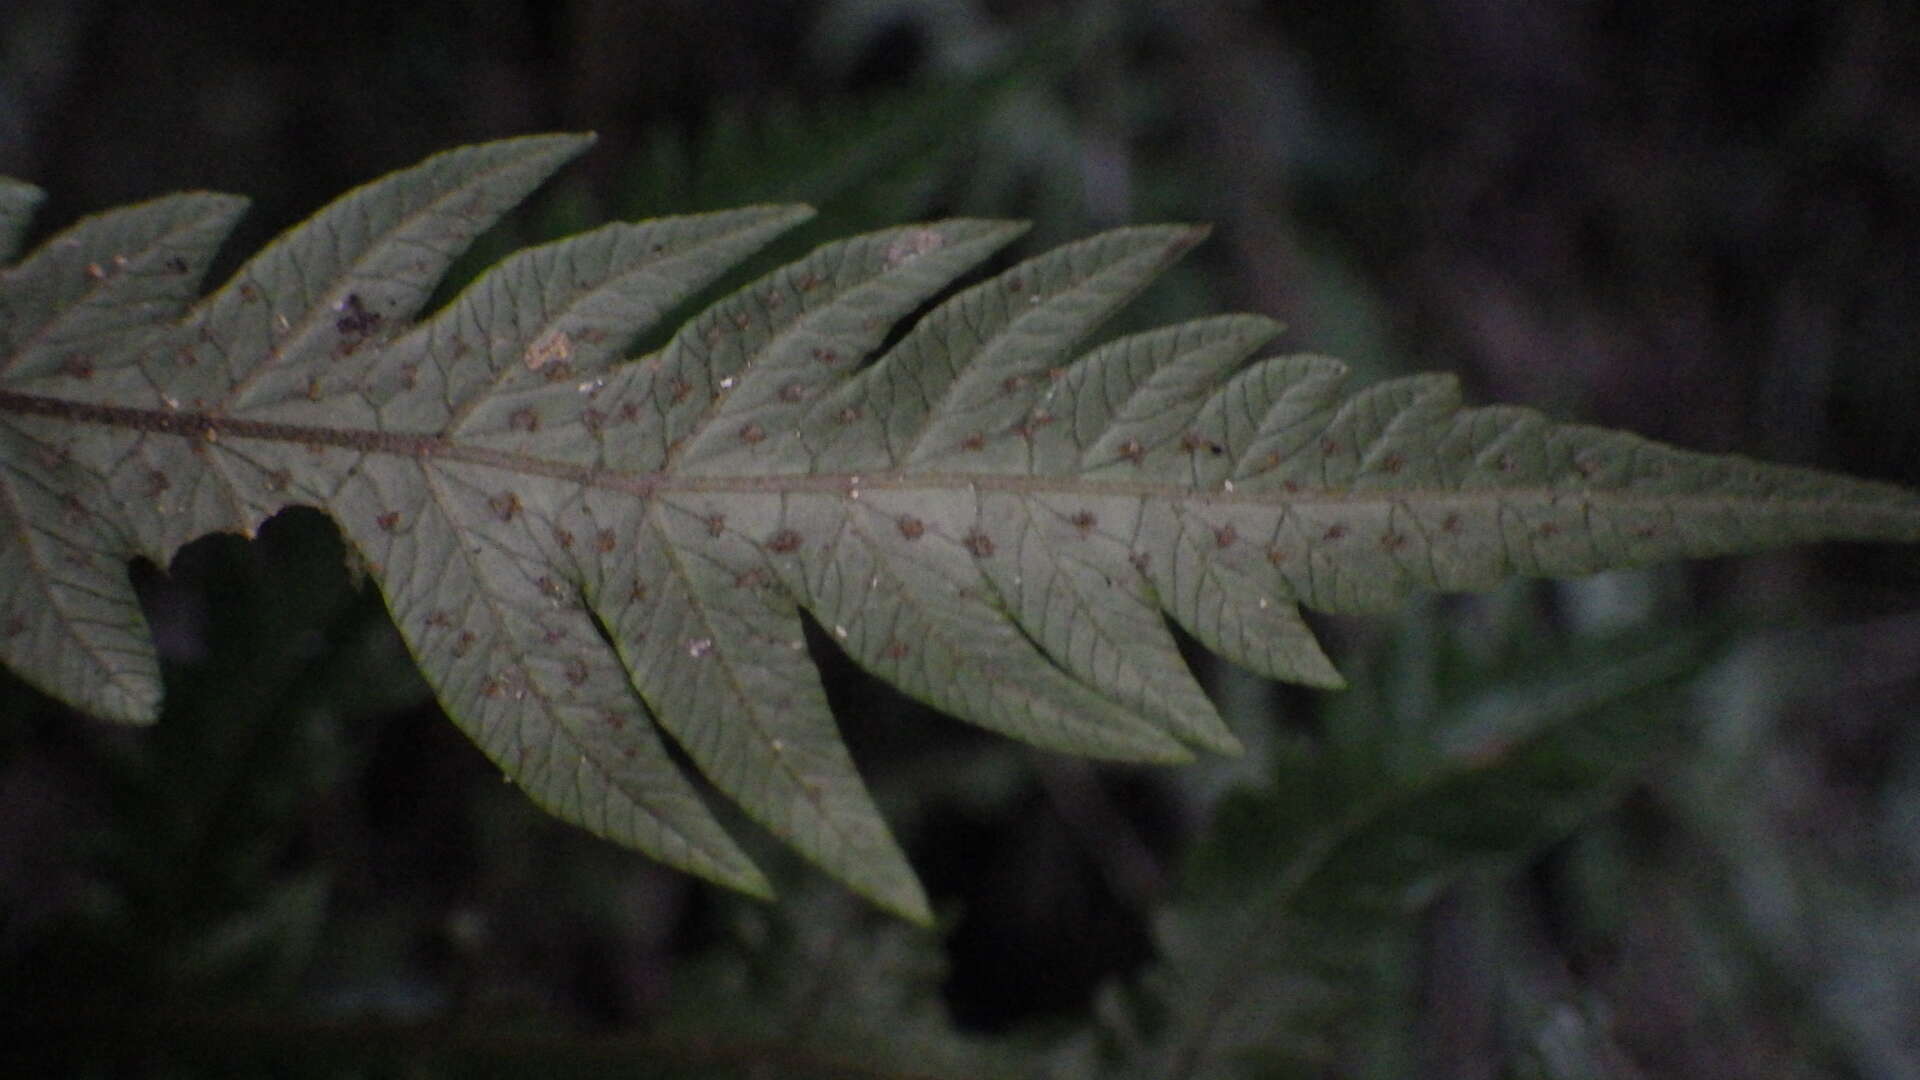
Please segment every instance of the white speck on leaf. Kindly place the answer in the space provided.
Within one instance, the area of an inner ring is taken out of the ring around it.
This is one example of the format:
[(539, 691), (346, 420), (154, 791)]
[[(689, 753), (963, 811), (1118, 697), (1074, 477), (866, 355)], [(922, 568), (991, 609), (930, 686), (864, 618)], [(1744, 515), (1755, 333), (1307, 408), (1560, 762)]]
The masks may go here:
[(841, 639), (846, 639), (849, 633), (846, 627), (842, 625), (836, 625), (834, 628), (835, 635)]
[(720, 381), (719, 385), (722, 390), (731, 389), (737, 381), (736, 377), (732, 376), (728, 376)]
[(714, 644), (711, 638), (697, 638), (689, 641), (687, 646), (689, 656), (696, 659), (703, 658), (712, 652)]

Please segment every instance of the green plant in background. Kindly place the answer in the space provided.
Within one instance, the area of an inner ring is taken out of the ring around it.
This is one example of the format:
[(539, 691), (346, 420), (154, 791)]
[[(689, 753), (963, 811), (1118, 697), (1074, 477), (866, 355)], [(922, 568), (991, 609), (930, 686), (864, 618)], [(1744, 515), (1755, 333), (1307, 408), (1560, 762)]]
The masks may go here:
[[(1550, 425), (1521, 409), (1460, 410), (1444, 380), (1397, 380), (1345, 398), (1333, 362), (1293, 357), (1242, 366), (1275, 329), (1255, 318), (1214, 319), (1108, 343), (1076, 359), (1074, 346), (1193, 239), (1187, 230), (1124, 230), (1042, 255), (949, 298), (889, 342), (893, 323), (941, 295), (1013, 233), (995, 223), (938, 223), (855, 238), (788, 265), (688, 322), (660, 353), (622, 364), (621, 343), (799, 216), (772, 208), (614, 227), (512, 258), (418, 328), (408, 322), (457, 248), (578, 147), (558, 138), (457, 151), (355, 193), (275, 245), (207, 301), (181, 315), (236, 203), (191, 195), (101, 216), (58, 237), (8, 273), (5, 398), (11, 539), (6, 641), (8, 665), (58, 695), (122, 719), (150, 717), (159, 685), (123, 565), (218, 528), (249, 530), (283, 504), (318, 505), (340, 520), (448, 711), (538, 800), (609, 835), (741, 887), (763, 883), (666, 758), (650, 725), (661, 723), (713, 783), (815, 861), (899, 912), (924, 918), (926, 906), (844, 756), (802, 650), (796, 603), (863, 664), (955, 713), (1032, 741), (1113, 758), (1169, 758), (1237, 742), (1190, 679), (1160, 619), (1164, 609), (1210, 647), (1265, 674), (1327, 684), (1337, 679), (1292, 609), (1377, 610), (1411, 587), (1479, 587), (1511, 573), (1558, 573), (1837, 535), (1913, 538), (1913, 499), (1884, 486), (1666, 449), (1625, 435)], [(1392, 708), (1360, 694), (1330, 722), (1328, 753), (1275, 752), (1266, 784), (1228, 804), (1189, 891), (1162, 920), (1163, 969), (1107, 1003), (1105, 1030), (1026, 1057), (1060, 1074), (1226, 1075), (1250, 1061), (1320, 1060), (1320, 1016), (1354, 1014), (1373, 973), (1404, 978), (1407, 921), (1421, 895), (1485, 857), (1535, 852), (1621, 788), (1659, 715), (1631, 704), (1697, 662), (1693, 641), (1661, 641), (1533, 675), (1540, 701), (1502, 702), (1521, 726), (1492, 752), (1462, 754), (1448, 709)], [(924, 1017), (928, 967), (892, 965), (845, 1025), (815, 1027), (816, 1060), (772, 1020), (766, 1057), (835, 1072), (875, 1039), (958, 1040)], [(827, 964), (780, 1006), (750, 1011), (781, 979), (729, 977), (721, 958), (709, 999), (687, 990), (675, 1024), (712, 1034), (719, 999), (762, 1017), (819, 1017)], [(214, 969), (313, 910), (324, 883), (286, 883), (274, 918), (213, 927), (159, 964)], [(1006, 1054), (959, 1039), (946, 1073), (1014, 1072)], [(33, 193), (14, 187), (7, 220), (17, 240)], [(1003, 671), (996, 688), (941, 675)], [(904, 1040), (899, 1067), (934, 1060)], [(162, 778), (147, 797), (165, 807), (176, 784)]]

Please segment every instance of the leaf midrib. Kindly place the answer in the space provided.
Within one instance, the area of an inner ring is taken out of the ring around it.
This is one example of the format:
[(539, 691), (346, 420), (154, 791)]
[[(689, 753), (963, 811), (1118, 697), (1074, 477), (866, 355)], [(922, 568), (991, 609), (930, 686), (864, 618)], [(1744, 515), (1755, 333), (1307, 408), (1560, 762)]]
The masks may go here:
[(664, 494), (852, 494), (862, 491), (970, 490), (1029, 495), (1051, 494), (1165, 499), (1209, 505), (1351, 506), (1435, 502), (1456, 506), (1524, 500), (1602, 502), (1612, 506), (1670, 509), (1679, 501), (1694, 509), (1765, 506), (1772, 511), (1813, 511), (1851, 504), (1868, 505), (1875, 499), (1663, 491), (1636, 492), (1615, 488), (1571, 488), (1542, 485), (1472, 488), (1316, 488), (1276, 491), (1228, 481), (1219, 488), (1199, 490), (1174, 482), (1117, 481), (1069, 475), (947, 472), (777, 473), (727, 476), (621, 471), (484, 447), (428, 434), (290, 424), (196, 411), (112, 405), (0, 390), (0, 412), (217, 442), (225, 438), (351, 449), (360, 453), (479, 465), (647, 498)]

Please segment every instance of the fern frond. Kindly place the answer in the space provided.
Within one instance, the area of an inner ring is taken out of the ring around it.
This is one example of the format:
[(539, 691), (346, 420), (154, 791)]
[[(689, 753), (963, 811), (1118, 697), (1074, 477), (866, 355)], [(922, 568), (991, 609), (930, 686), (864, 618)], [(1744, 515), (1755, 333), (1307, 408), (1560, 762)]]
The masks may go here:
[[(1404, 1038), (1415, 989), (1381, 978), (1410, 972), (1418, 921), (1432, 896), (1477, 867), (1512, 867), (1569, 833), (1618, 799), (1655, 747), (1672, 738), (1679, 719), (1674, 688), (1699, 670), (1708, 652), (1703, 634), (1684, 630), (1595, 649), (1600, 662), (1568, 650), (1541, 655), (1527, 678), (1492, 681), (1492, 702), (1468, 695), (1425, 716), (1399, 717), (1373, 703), (1335, 712), (1327, 745), (1285, 753), (1269, 784), (1229, 796), (1198, 846), (1182, 890), (1156, 922), (1162, 963), (1109, 1009), (1110, 1074), (1165, 1080), (1240, 1076), (1257, 1061), (1276, 1075), (1318, 1075), (1351, 1054), (1373, 1029)], [(1456, 738), (1495, 705), (1512, 735), (1463, 747)], [(1418, 767), (1405, 767), (1409, 749), (1422, 756)], [(1474, 678), (1455, 665), (1449, 679)]]
[[(802, 636), (805, 611), (867, 669), (959, 717), (1045, 747), (1118, 759), (1170, 762), (1237, 743), (1180, 660), (1165, 615), (1227, 658), (1268, 676), (1330, 687), (1340, 682), (1297, 610), (1381, 610), (1416, 588), (1479, 589), (1514, 574), (1564, 574), (1825, 538), (1920, 539), (1920, 498), (1883, 484), (1684, 451), (1511, 408), (1464, 408), (1449, 378), (1404, 378), (1347, 395), (1336, 361), (1288, 356), (1246, 362), (1279, 328), (1251, 316), (1208, 319), (1121, 339), (1080, 356), (1079, 344), (1201, 236), (1191, 227), (1126, 228), (1053, 250), (946, 296), (1020, 231), (1010, 223), (958, 220), (886, 230), (829, 244), (708, 308), (651, 355), (625, 362), (623, 347), (807, 212), (770, 206), (607, 227), (505, 259), (439, 312), (416, 319), (451, 258), (587, 142), (553, 135), (454, 150), (350, 193), (264, 250), (198, 303), (197, 281), (241, 206), (228, 196), (182, 195), (92, 218), (57, 236), (0, 277), (0, 658), (44, 690), (107, 717), (150, 720), (161, 692), (152, 647), (124, 568), (134, 555), (164, 563), (188, 539), (217, 529), (245, 532), (289, 504), (323, 508), (358, 550), (446, 712), (535, 799), (560, 816), (749, 893), (770, 890), (668, 754), (664, 731), (720, 791), (810, 859), (890, 909), (924, 921), (927, 902), (842, 747)], [(19, 235), (32, 191), (0, 189), (0, 237)]]

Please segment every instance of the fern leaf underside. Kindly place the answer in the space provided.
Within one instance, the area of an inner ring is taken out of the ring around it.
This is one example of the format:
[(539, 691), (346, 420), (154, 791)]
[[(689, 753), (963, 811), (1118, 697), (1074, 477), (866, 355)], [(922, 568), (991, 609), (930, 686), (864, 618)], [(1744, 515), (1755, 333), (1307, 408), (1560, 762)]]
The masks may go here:
[[(900, 228), (835, 242), (714, 304), (650, 355), (626, 361), (621, 348), (808, 212), (773, 206), (609, 226), (505, 259), (442, 309), (417, 318), (451, 259), (589, 140), (547, 135), (455, 150), (351, 192), (275, 242), (204, 299), (199, 279), (243, 206), (230, 196), (186, 194), (104, 213), (58, 234), (0, 275), (0, 661), (49, 693), (108, 718), (150, 721), (160, 702), (159, 666), (125, 568), (136, 555), (164, 565), (183, 543), (213, 530), (247, 531), (289, 504), (325, 509), (366, 560), (399, 629), (448, 713), (530, 795), (558, 816), (749, 893), (771, 891), (669, 755), (663, 731), (728, 798), (815, 862), (890, 909), (924, 921), (927, 902), (842, 747), (803, 639), (804, 610), (866, 669), (956, 716), (1044, 747), (1123, 760), (1172, 761), (1237, 744), (1180, 659), (1167, 615), (1221, 655), (1269, 677), (1334, 687), (1340, 680), (1298, 612), (1383, 610), (1412, 589), (1480, 589), (1511, 575), (1559, 575), (1828, 538), (1920, 539), (1920, 498), (1884, 484), (1685, 451), (1508, 407), (1463, 408), (1452, 379), (1422, 375), (1346, 393), (1340, 363), (1309, 355), (1250, 360), (1280, 329), (1252, 315), (1198, 320), (1076, 352), (1077, 344), (1200, 237), (1191, 227), (1121, 229), (1045, 253), (955, 293), (951, 288), (1019, 233), (1017, 224), (963, 220)], [(0, 255), (17, 247), (38, 192), (0, 184)]]

